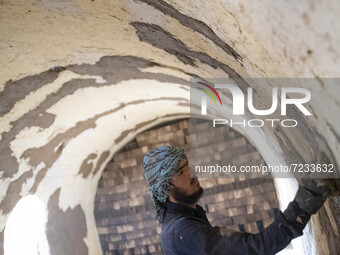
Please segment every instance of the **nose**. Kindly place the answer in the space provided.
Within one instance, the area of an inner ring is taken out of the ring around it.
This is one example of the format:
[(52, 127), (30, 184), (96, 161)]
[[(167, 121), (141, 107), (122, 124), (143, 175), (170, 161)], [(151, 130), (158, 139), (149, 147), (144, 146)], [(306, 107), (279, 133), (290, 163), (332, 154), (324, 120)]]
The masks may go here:
[(197, 178), (196, 174), (194, 170), (194, 168), (189, 165), (190, 169), (190, 177), (193, 178)]
[(195, 175), (191, 175), (190, 178), (193, 179), (197, 179), (199, 178)]

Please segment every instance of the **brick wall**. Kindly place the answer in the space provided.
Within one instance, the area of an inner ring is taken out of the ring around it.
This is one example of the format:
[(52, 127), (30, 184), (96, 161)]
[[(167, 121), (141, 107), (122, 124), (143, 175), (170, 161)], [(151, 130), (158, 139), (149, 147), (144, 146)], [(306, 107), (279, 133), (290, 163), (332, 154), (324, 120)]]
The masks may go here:
[[(120, 152), (116, 153), (111, 161), (107, 166), (99, 182), (96, 197), (94, 212), (98, 231), (104, 254), (108, 255), (115, 254), (162, 254), (159, 235), (160, 227), (154, 219), (154, 214), (152, 204), (143, 174), (142, 158), (149, 150), (162, 145), (172, 145), (181, 147), (189, 152), (189, 130), (190, 120), (182, 120), (177, 122), (155, 128), (138, 135), (135, 140), (126, 145)], [(268, 226), (273, 220), (274, 215), (278, 212), (278, 203), (273, 182), (270, 178), (261, 179), (237, 178), (207, 178), (199, 180), (206, 193), (199, 203), (208, 213), (207, 215), (212, 225), (217, 225), (231, 228), (236, 230), (256, 233), (264, 227)], [(254, 147), (240, 134), (232, 130), (228, 130), (228, 135), (222, 139), (214, 134), (209, 139), (214, 139), (224, 147), (225, 154), (236, 164), (243, 162), (257, 164), (263, 161)]]

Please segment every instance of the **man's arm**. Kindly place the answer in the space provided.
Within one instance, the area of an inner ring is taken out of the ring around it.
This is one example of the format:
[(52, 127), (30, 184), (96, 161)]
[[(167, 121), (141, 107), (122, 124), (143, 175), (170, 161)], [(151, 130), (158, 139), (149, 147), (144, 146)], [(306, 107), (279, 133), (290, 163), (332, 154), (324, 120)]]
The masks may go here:
[(229, 254), (259, 254), (275, 254), (284, 248), (295, 238), (303, 234), (303, 230), (310, 218), (311, 214), (315, 214), (323, 204), (327, 197), (336, 191), (335, 181), (330, 179), (301, 179), (299, 188), (294, 199), (283, 213), (281, 212), (275, 217), (274, 222), (258, 234), (244, 233), (228, 230), (218, 227), (212, 227), (199, 221), (191, 220), (187, 221), (179, 227), (178, 235), (175, 239), (178, 249), (186, 254)]
[(193, 220), (188, 221), (180, 227), (178, 234), (175, 238), (176, 245), (180, 251), (186, 254), (217, 254), (238, 254), (242, 255), (249, 254), (275, 254), (287, 246), (294, 238), (302, 235), (302, 231), (309, 219), (311, 215), (301, 210), (293, 201), (283, 213), (281, 211), (275, 218), (273, 223), (258, 234), (243, 233), (218, 227), (211, 227), (207, 224)]

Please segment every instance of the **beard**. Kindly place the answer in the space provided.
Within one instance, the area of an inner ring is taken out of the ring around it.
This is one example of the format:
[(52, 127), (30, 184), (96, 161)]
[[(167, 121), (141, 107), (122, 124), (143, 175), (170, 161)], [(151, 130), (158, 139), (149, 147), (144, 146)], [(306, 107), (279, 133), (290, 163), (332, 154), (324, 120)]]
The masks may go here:
[(179, 188), (173, 187), (172, 192), (172, 194), (175, 200), (179, 203), (186, 204), (184, 205), (189, 205), (196, 204), (198, 201), (202, 196), (204, 192), (203, 188), (201, 187), (198, 188), (200, 189), (196, 192), (190, 195), (187, 195), (186, 192), (185, 192)]

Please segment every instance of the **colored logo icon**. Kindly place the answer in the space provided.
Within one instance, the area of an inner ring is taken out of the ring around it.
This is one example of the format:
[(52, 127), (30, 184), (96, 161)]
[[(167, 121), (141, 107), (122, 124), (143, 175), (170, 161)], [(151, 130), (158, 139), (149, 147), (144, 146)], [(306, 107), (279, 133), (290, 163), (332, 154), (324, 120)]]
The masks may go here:
[(213, 100), (215, 104), (216, 105), (217, 105), (216, 101), (212, 93), (208, 90), (209, 88), (217, 97), (222, 107), (222, 102), (220, 97), (216, 90), (210, 85), (207, 84), (202, 82), (196, 82), (196, 83), (204, 86), (208, 88), (206, 89), (201, 87), (195, 87), (199, 89), (200, 89), (208, 94)]

